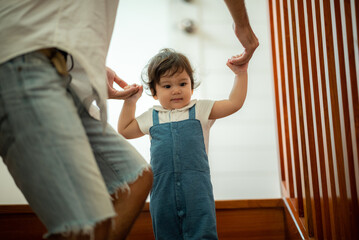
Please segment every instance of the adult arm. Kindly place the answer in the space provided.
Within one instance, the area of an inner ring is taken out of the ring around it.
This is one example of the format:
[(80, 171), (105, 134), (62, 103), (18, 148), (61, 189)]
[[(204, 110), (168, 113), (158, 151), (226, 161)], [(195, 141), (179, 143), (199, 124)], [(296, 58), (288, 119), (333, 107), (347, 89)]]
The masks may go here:
[(249, 20), (246, 9), (244, 0), (224, 0), (231, 15), (233, 19), (234, 23), (234, 30), (235, 34), (240, 42), (244, 48), (244, 52), (236, 58), (232, 58), (230, 61), (231, 64), (240, 65), (247, 63), (251, 58), (254, 52), (259, 45), (259, 42), (250, 25)]

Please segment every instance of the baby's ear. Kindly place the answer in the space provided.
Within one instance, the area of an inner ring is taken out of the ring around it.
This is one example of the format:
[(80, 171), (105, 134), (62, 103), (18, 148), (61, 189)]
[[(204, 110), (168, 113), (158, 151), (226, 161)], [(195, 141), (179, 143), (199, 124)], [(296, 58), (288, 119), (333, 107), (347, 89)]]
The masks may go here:
[(151, 89), (151, 93), (152, 97), (156, 100), (158, 100), (158, 98), (155, 93), (153, 89)]

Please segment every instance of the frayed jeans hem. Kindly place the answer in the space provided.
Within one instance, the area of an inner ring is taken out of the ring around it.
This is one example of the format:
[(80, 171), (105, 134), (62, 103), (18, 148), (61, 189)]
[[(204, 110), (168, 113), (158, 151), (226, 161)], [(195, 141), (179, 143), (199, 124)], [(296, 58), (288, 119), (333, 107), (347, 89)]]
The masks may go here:
[(130, 189), (129, 185), (137, 181), (138, 178), (142, 176), (144, 171), (148, 171), (151, 170), (151, 166), (150, 164), (146, 164), (146, 165), (141, 166), (137, 171), (129, 176), (124, 180), (114, 183), (110, 186), (108, 187), (110, 195), (113, 196), (115, 200), (116, 199), (118, 198), (118, 192), (124, 192), (128, 191), (130, 195)]
[(67, 236), (71, 236), (72, 234), (77, 235), (89, 235), (91, 240), (95, 239), (94, 238), (94, 230), (97, 224), (99, 224), (109, 219), (113, 219), (116, 215), (115, 213), (110, 213), (108, 214), (95, 220), (91, 220), (83, 222), (77, 222), (79, 221), (63, 224), (56, 228), (51, 230), (47, 233), (43, 235), (43, 238), (46, 239), (50, 236), (55, 234), (59, 234), (65, 237)]

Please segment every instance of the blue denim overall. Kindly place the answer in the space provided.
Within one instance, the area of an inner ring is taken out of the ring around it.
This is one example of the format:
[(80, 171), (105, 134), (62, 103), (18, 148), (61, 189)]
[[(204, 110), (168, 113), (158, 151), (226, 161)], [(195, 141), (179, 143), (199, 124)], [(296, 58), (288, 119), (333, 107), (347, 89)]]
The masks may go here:
[(171, 122), (159, 124), (158, 111), (153, 110), (153, 125), (150, 129), (151, 141), (151, 163), (154, 175), (154, 182), (150, 197), (150, 209), (155, 237), (158, 240), (164, 240), (191, 239), (195, 240), (210, 239), (218, 239), (217, 235), (216, 224), (215, 205), (214, 201), (207, 154), (206, 153), (202, 129), (200, 121), (195, 118), (195, 105), (189, 109), (189, 119), (176, 122)]

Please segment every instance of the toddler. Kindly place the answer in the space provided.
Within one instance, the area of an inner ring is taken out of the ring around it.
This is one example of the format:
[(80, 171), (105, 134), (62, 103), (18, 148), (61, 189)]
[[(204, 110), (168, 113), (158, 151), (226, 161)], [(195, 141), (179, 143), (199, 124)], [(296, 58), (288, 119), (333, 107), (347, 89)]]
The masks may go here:
[(215, 119), (226, 117), (238, 111), (243, 105), (247, 90), (247, 64), (239, 66), (233, 65), (229, 59), (227, 65), (235, 74), (234, 84), (228, 99), (219, 101), (191, 99), (195, 85), (192, 67), (186, 56), (171, 49), (163, 49), (149, 61), (146, 70), (146, 79), (143, 84), (150, 90), (152, 97), (160, 102), (160, 106), (155, 106), (135, 119), (136, 103), (143, 91), (142, 85), (138, 93), (125, 100), (119, 119), (118, 126), (118, 132), (128, 139), (141, 137), (145, 134), (149, 134), (151, 139), (151, 163), (154, 176), (154, 182), (150, 197), (150, 210), (155, 238), (159, 240), (191, 239), (195, 240), (204, 239), (218, 239), (216, 225), (215, 204), (214, 200), (207, 154), (208, 146), (209, 131)]

